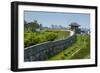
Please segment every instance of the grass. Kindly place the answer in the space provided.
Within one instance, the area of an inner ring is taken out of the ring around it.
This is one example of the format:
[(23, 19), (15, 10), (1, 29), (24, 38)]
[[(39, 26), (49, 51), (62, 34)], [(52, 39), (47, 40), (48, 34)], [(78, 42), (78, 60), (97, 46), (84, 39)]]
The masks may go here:
[(49, 41), (53, 41), (61, 39), (64, 39), (68, 37), (70, 33), (69, 31), (65, 31), (55, 30), (46, 30), (46, 31), (32, 32), (25, 32), (24, 35), (24, 47), (29, 47), (29, 46), (38, 44)]
[(85, 34), (86, 35), (77, 35), (76, 42), (71, 46), (67, 48), (58, 54), (48, 59), (51, 60), (64, 60), (77, 59), (85, 59), (90, 58), (90, 39), (89, 35)]
[(50, 30), (43, 32), (47, 34), (52, 32), (56, 34), (57, 34), (57, 36), (56, 40), (60, 39), (64, 39), (68, 37), (70, 33), (69, 31), (65, 31), (55, 30)]

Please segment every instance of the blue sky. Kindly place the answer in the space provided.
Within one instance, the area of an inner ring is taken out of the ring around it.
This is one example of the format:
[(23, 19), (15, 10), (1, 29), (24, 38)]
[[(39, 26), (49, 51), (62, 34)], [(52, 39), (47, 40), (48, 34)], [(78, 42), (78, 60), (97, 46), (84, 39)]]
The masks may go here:
[(80, 25), (81, 25), (82, 28), (90, 28), (90, 15), (89, 14), (77, 13), (68, 13), (54, 12), (44, 12), (30, 11), (24, 11), (24, 20), (28, 22), (33, 22), (31, 21), (37, 20), (39, 24), (41, 24), (46, 27), (50, 27), (52, 23), (53, 24), (56, 25), (60, 25), (64, 27), (66, 27), (72, 22), (76, 22)]

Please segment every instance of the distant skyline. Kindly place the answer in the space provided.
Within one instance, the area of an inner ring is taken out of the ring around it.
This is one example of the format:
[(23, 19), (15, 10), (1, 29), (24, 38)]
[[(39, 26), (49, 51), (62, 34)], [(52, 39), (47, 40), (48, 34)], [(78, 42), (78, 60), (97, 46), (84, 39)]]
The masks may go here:
[(31, 21), (37, 20), (39, 24), (42, 24), (44, 28), (45, 27), (51, 27), (52, 23), (54, 25), (60, 25), (64, 27), (68, 27), (69, 24), (73, 22), (75, 22), (79, 24), (80, 26), (81, 24), (81, 28), (88, 28), (89, 30), (90, 26), (90, 14), (80, 13), (69, 13), (65, 12), (67, 13), (59, 12), (46, 12), (32, 11), (24, 11), (24, 20), (27, 22), (33, 22)]

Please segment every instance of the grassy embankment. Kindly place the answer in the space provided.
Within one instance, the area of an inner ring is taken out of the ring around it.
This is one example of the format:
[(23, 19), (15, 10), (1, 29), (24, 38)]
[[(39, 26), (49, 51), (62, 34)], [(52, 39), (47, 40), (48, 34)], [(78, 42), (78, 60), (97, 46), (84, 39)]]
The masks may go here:
[(66, 60), (77, 59), (85, 59), (90, 58), (90, 39), (89, 35), (85, 34), (86, 35), (77, 35), (76, 42), (77, 43), (75, 43), (71, 46), (70, 47), (65, 49), (65, 50), (54, 56), (49, 59), (50, 60), (64, 60), (68, 59)]

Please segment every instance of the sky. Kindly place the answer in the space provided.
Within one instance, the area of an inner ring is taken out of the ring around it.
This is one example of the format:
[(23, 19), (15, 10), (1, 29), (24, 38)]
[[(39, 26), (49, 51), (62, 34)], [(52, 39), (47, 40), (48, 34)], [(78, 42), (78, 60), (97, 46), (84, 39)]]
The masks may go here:
[(37, 20), (39, 24), (43, 24), (41, 25), (45, 27), (49, 27), (52, 25), (50, 24), (56, 25), (60, 25), (64, 27), (68, 27), (69, 24), (73, 22), (75, 22), (79, 24), (80, 25), (82, 25), (79, 27), (84, 28), (88, 28), (89, 30), (90, 26), (90, 14), (85, 14), (87, 13), (83, 14), (85, 13), (69, 13), (65, 12), (67, 13), (59, 12), (47, 12), (33, 11), (24, 11), (24, 20), (28, 22), (33, 22), (31, 21)]

